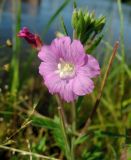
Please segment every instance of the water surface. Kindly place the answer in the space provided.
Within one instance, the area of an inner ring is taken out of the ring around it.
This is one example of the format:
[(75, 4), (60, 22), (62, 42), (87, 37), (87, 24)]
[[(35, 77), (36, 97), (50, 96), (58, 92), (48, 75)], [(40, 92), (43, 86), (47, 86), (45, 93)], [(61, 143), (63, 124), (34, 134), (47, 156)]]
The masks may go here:
[[(46, 25), (48, 21), (52, 15), (64, 1), (60, 0), (23, 0), (22, 3), (22, 12), (21, 27), (25, 26), (29, 27), (32, 31), (41, 35), (42, 35), (43, 32)], [(107, 16), (107, 23), (104, 31), (106, 40), (113, 42), (120, 39), (120, 17), (119, 17), (117, 4), (115, 1), (109, 0), (77, 0), (78, 7), (81, 7), (83, 10), (88, 8), (90, 11), (93, 10), (96, 12), (96, 16), (103, 15)], [(6, 0), (3, 4), (0, 0), (1, 7), (0, 12), (0, 41), (1, 43), (8, 38), (12, 38), (12, 24), (14, 23), (13, 16), (15, 14), (12, 7), (12, 1)], [(131, 53), (130, 55), (131, 49), (131, 6), (124, 4), (122, 4), (124, 16), (124, 39), (125, 43), (126, 53), (128, 60), (131, 59)], [(71, 36), (72, 31), (71, 24), (71, 17), (73, 9), (73, 5), (72, 2), (62, 11), (61, 16), (63, 16), (69, 33)], [(44, 38), (43, 36), (43, 38), (46, 43), (50, 43), (51, 41), (55, 36), (55, 32), (60, 29), (60, 16), (58, 16), (51, 27), (50, 27), (48, 32)]]

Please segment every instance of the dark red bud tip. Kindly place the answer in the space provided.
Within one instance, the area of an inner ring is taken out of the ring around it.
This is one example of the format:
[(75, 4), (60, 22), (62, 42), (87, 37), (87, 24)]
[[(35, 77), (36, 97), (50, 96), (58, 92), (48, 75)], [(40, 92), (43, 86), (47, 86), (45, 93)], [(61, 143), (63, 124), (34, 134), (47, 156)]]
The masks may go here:
[(23, 27), (19, 32), (17, 35), (18, 37), (23, 38), (30, 44), (35, 48), (38, 50), (40, 50), (42, 46), (43, 42), (42, 44), (42, 41), (38, 35), (36, 34), (31, 33), (27, 27)]

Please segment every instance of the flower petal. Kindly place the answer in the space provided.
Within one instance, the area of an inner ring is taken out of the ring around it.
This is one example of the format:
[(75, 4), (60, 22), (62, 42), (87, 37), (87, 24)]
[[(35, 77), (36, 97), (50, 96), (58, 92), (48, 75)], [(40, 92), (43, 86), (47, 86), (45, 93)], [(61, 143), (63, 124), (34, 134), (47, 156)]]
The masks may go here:
[(86, 60), (87, 58), (86, 63), (86, 64), (82, 66), (77, 69), (78, 71), (77, 70), (78, 74), (80, 73), (81, 74), (84, 74), (82, 75), (90, 78), (93, 78), (99, 75), (100, 73), (100, 68), (98, 62), (94, 57), (90, 55), (86, 55)]
[(94, 88), (94, 84), (92, 80), (87, 77), (84, 76), (80, 74), (78, 76), (77, 74), (77, 78), (76, 76), (74, 80), (73, 90), (76, 95), (84, 95), (88, 94), (92, 92)]
[(71, 81), (67, 82), (63, 88), (61, 88), (60, 93), (61, 98), (65, 100), (66, 102), (70, 102), (75, 100), (75, 98), (76, 100), (78, 96), (73, 92), (73, 80), (69, 80)]
[(45, 80), (45, 82), (44, 82), (47, 87), (48, 88), (50, 93), (53, 94), (59, 94), (61, 98), (67, 102), (70, 102), (74, 100), (78, 97), (73, 91), (72, 88), (73, 90), (73, 81), (69, 83), (68, 81), (68, 84), (66, 80), (64, 80), (60, 79), (58, 75), (56, 73), (52, 73), (50, 74), (44, 78)]
[(91, 71), (94, 72), (94, 76), (98, 76), (100, 73), (100, 67), (98, 62), (93, 56), (89, 55), (88, 56), (88, 61), (87, 66), (91, 68), (89, 69), (93, 70)]
[(78, 40), (73, 40), (72, 44), (71, 45), (71, 56), (72, 60), (75, 64), (80, 65), (84, 64), (85, 54), (84, 48), (80, 41)]
[(58, 62), (59, 58), (55, 53), (54, 55), (54, 53), (50, 46), (44, 45), (41, 49), (38, 54), (38, 56), (42, 61), (46, 62), (50, 62), (50, 63), (54, 62)]
[(59, 57), (64, 59), (67, 60), (68, 60), (68, 58), (70, 54), (70, 49), (71, 41), (70, 37), (68, 37), (64, 36), (66, 37), (56, 38), (53, 42), (52, 40), (51, 47), (53, 51), (55, 55), (56, 53), (58, 57), (59, 55)]
[(61, 80), (58, 74), (54, 72), (53, 72), (49, 74), (44, 77), (45, 82), (44, 82), (47, 87), (49, 90), (49, 92), (53, 94), (54, 93), (59, 93), (62, 87), (65, 86), (66, 82), (63, 80)]
[(31, 33), (27, 27), (23, 27), (19, 32), (17, 35), (18, 37), (23, 38), (30, 44), (32, 45), (39, 50), (40, 50), (40, 49), (42, 46), (42, 41), (38, 35), (36, 34)]
[(39, 72), (43, 77), (51, 73), (56, 71), (57, 65), (57, 63), (41, 62), (41, 63), (39, 67)]

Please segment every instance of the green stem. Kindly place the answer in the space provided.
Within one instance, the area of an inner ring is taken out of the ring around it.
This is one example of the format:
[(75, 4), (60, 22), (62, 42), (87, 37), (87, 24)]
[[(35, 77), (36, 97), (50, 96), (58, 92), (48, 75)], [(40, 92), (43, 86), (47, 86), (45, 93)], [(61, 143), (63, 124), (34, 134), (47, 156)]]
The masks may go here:
[(76, 128), (76, 109), (75, 102), (72, 102), (72, 129), (75, 134)]
[(75, 148), (75, 138), (74, 134), (76, 131), (76, 109), (75, 102), (72, 102), (72, 134), (73, 132), (71, 139), (71, 159), (74, 160), (75, 160), (75, 156), (74, 152)]
[[(75, 138), (74, 134), (76, 131), (76, 108), (75, 103), (73, 100), (71, 108), (72, 110), (71, 114), (72, 112), (72, 132), (73, 134), (71, 136), (71, 160), (75, 160), (75, 156), (74, 152), (75, 148)], [(76, 39), (77, 37), (77, 35), (74, 29), (73, 32), (73, 39)], [(76, 3), (73, 4), (76, 5)]]
[(125, 90), (124, 92), (125, 88), (125, 54), (124, 39), (124, 18), (122, 9), (121, 0), (117, 0), (118, 8), (120, 19), (120, 41), (121, 53), (122, 59), (121, 63), (121, 67), (120, 82), (120, 98), (119, 102), (120, 102), (119, 106), (121, 106), (121, 118), (122, 116), (122, 101), (123, 97)]
[(13, 26), (13, 54), (11, 62), (11, 87), (10, 86), (11, 93), (12, 95), (16, 95), (17, 91), (18, 91), (19, 83), (19, 60), (20, 44), (20, 40), (16, 35), (20, 29), (21, 19), (21, 0), (18, 1), (18, 2), (15, 0), (13, 0), (13, 5), (14, 9), (16, 12), (17, 13), (15, 18), (15, 22)]
[(70, 149), (67, 135), (66, 130), (65, 123), (64, 122), (63, 113), (61, 107), (58, 107), (58, 111), (60, 119), (61, 130), (62, 132), (65, 144), (65, 152), (67, 159), (68, 160), (72, 160), (70, 154)]
[(73, 34), (73, 39), (77, 39), (77, 35), (74, 29)]
[(69, 126), (68, 125), (68, 124), (65, 113), (64, 108), (64, 104), (60, 97), (58, 96), (60, 95), (56, 95), (56, 99), (58, 104), (59, 107), (60, 105), (62, 113), (64, 122), (65, 123), (65, 127)]

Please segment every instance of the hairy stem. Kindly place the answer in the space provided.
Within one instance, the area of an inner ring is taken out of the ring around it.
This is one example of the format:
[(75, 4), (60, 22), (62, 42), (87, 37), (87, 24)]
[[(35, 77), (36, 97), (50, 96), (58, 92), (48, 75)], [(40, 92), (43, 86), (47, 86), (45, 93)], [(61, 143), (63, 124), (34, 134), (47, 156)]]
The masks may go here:
[(76, 131), (76, 109), (75, 102), (72, 102), (72, 107), (71, 105), (72, 109), (71, 107), (72, 111), (72, 132), (73, 134), (71, 138), (71, 154), (72, 160), (75, 160), (75, 156), (74, 152), (75, 148), (75, 138), (74, 134)]
[(63, 116), (63, 118), (66, 128), (68, 125), (67, 118), (66, 117), (64, 109), (63, 102), (59, 96), (60, 95), (56, 95), (56, 99), (59, 107), (60, 105)]
[(70, 154), (71, 156), (70, 152), (70, 149), (67, 135), (66, 131), (65, 122), (64, 124), (64, 119), (62, 109), (59, 105), (58, 109), (59, 117), (60, 117), (60, 121), (61, 129), (65, 144), (65, 152), (67, 159), (68, 160), (72, 160)]
[(3, 149), (8, 150), (14, 152), (20, 153), (21, 155), (26, 156), (24, 155), (34, 156), (38, 158), (42, 158), (46, 160), (59, 160), (55, 158), (42, 155), (32, 152), (30, 152), (18, 149), (10, 147), (4, 146), (5, 145), (0, 145), (0, 148)]

